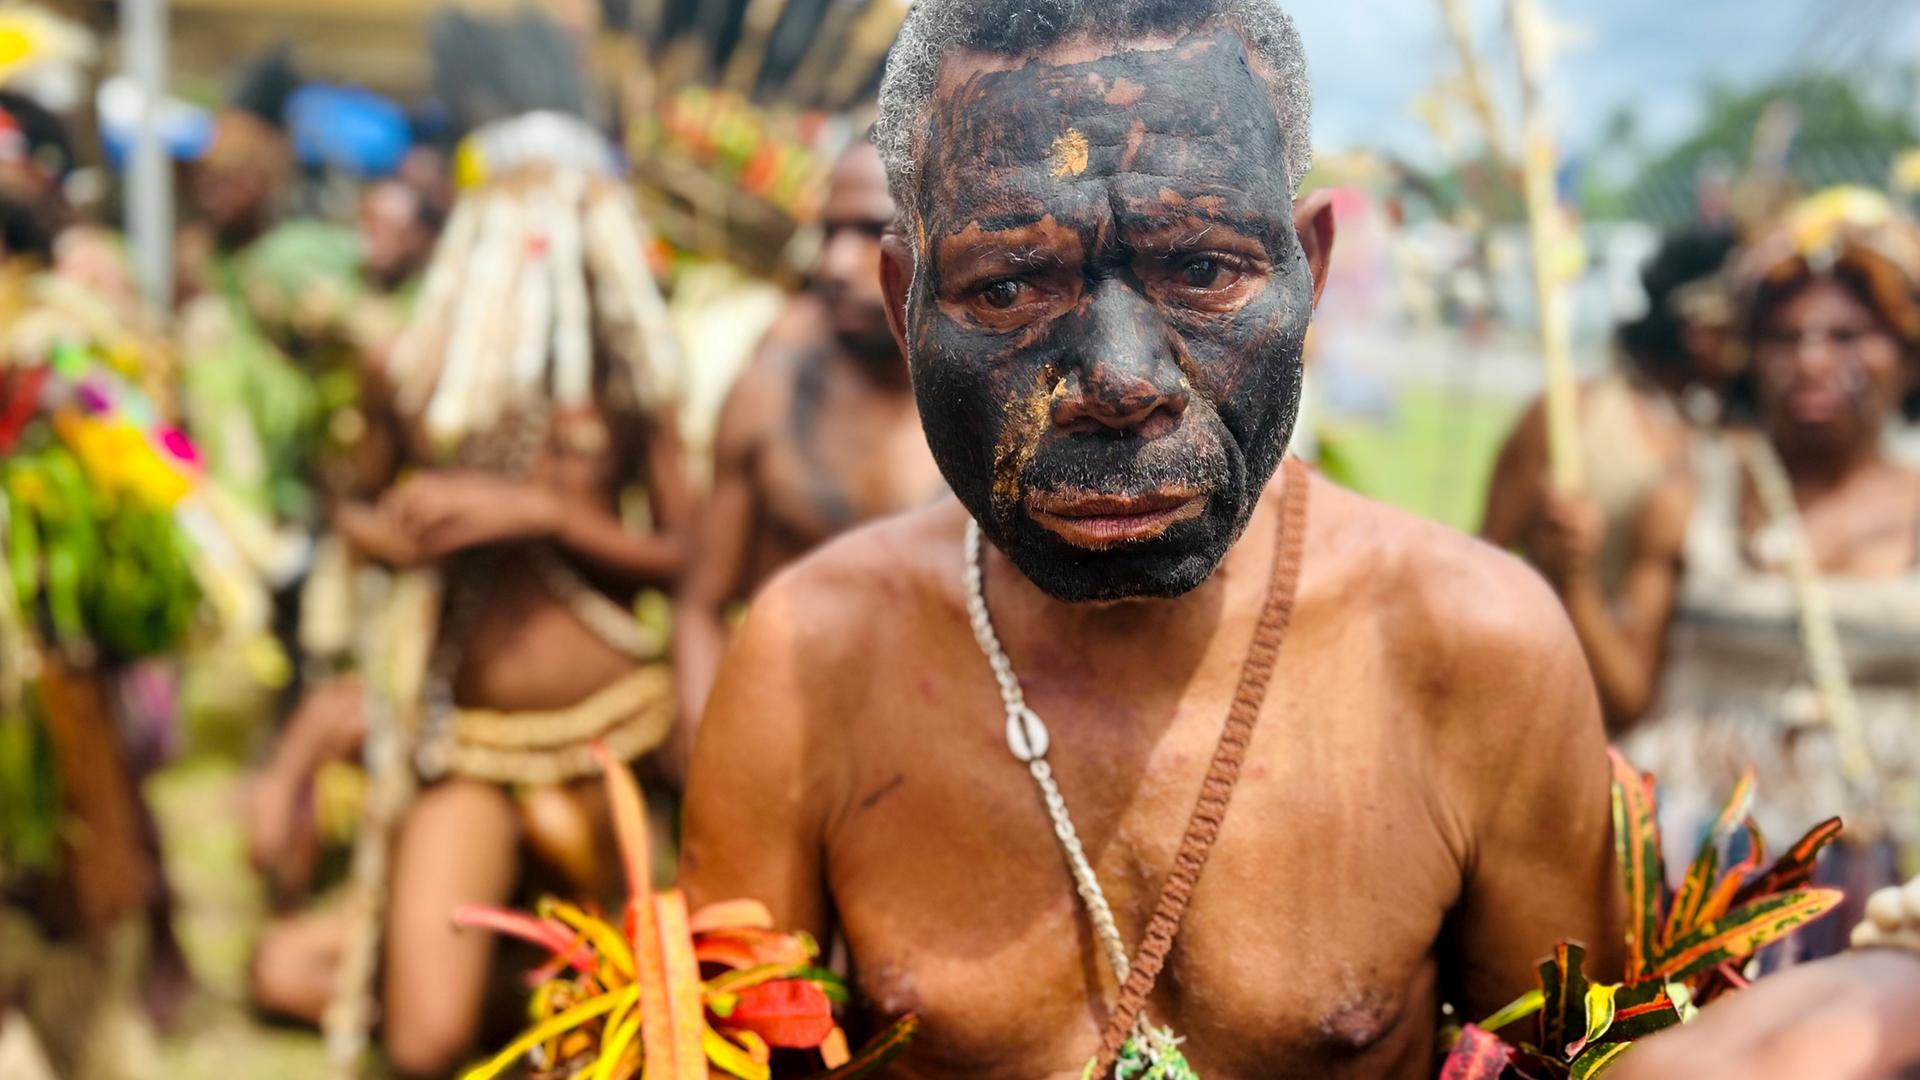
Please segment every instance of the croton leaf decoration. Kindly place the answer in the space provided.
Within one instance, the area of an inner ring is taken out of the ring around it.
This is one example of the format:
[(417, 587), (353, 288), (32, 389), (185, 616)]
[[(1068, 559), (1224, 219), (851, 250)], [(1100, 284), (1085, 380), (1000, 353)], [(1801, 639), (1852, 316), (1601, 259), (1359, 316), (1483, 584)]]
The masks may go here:
[(833, 1011), (849, 997), (840, 978), (818, 966), (819, 946), (806, 934), (779, 932), (766, 906), (747, 899), (691, 910), (680, 892), (652, 890), (644, 801), (629, 771), (597, 746), (630, 895), (620, 924), (576, 905), (547, 900), (532, 914), (473, 907), (455, 912), (456, 923), (528, 941), (548, 954), (548, 961), (530, 974), (532, 1024), (517, 1040), (466, 1073), (463, 1080), (490, 1080), (526, 1065), (542, 1080), (703, 1080), (713, 1077), (771, 1080), (775, 1052), (809, 1052), (819, 1059), (818, 1080), (849, 1080), (873, 1075), (904, 1050), (919, 1025), (913, 1016), (902, 1018), (854, 1055)]
[[(1584, 973), (1585, 949), (1565, 942), (1539, 966), (1539, 986), (1489, 1018), (1463, 1027), (1442, 1064), (1441, 1080), (1587, 1080), (1602, 1076), (1639, 1040), (1689, 1019), (1702, 1006), (1747, 984), (1741, 970), (1758, 952), (1834, 909), (1844, 897), (1840, 891), (1810, 887), (1817, 856), (1842, 832), (1838, 818), (1820, 824), (1769, 866), (1762, 836), (1750, 816), (1755, 787), (1751, 773), (1743, 777), (1676, 887), (1666, 883), (1654, 777), (1640, 772), (1614, 752), (1612, 798), (1616, 853), (1628, 900), (1625, 978), (1620, 984), (1593, 983)], [(1495, 1035), (1530, 1017), (1535, 1021), (1532, 1042), (1510, 1043)]]

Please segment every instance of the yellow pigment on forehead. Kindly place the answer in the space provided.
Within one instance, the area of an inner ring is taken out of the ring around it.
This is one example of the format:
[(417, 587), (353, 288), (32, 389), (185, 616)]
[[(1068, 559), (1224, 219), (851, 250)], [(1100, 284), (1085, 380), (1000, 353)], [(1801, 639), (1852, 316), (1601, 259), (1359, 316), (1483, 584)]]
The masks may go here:
[(1052, 176), (1057, 179), (1081, 176), (1087, 168), (1090, 158), (1090, 145), (1085, 135), (1077, 129), (1069, 129), (1054, 141), (1049, 154), (1050, 170)]

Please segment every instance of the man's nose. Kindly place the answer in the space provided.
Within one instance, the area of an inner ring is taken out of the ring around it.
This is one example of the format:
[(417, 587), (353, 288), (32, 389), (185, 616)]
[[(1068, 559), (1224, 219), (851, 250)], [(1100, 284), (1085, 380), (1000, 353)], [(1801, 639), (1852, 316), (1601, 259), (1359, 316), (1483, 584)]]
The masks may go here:
[(1190, 392), (1187, 379), (1173, 357), (1166, 329), (1146, 300), (1119, 282), (1107, 282), (1098, 287), (1088, 310), (1080, 362), (1067, 370), (1062, 390), (1055, 398), (1051, 417), (1056, 428), (1071, 432), (1115, 432), (1153, 437), (1174, 426), (1186, 409)]
[(851, 283), (863, 274), (877, 274), (877, 260), (869, 252), (869, 245), (863, 244), (856, 231), (845, 229), (834, 229), (828, 235), (820, 257), (819, 276), (828, 281), (843, 285)]

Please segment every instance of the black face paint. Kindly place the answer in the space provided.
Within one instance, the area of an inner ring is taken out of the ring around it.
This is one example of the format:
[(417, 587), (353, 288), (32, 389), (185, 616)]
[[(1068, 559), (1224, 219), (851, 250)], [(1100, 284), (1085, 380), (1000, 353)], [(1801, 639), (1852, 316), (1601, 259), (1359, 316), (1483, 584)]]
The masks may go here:
[[(1195, 34), (1167, 50), (1117, 53), (1082, 64), (1026, 66), (971, 76), (938, 99), (924, 151), (919, 207), (924, 229), (907, 321), (914, 380), (928, 440), (948, 482), (994, 542), (1039, 588), (1066, 601), (1181, 596), (1209, 578), (1244, 529), (1291, 436), (1299, 402), (1302, 348), (1311, 313), (1313, 282), (1293, 222), (1285, 143), (1272, 100), (1235, 31), (1221, 29)], [(1061, 491), (1121, 499), (1196, 492), (1204, 507), (1158, 532), (1105, 547), (1067, 541), (1032, 512)]]

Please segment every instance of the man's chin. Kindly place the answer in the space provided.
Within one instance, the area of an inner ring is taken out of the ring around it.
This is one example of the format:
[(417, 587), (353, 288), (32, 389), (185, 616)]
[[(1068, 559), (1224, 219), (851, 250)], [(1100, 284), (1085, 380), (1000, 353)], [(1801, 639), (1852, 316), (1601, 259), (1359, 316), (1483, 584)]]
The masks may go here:
[(1207, 522), (1190, 522), (1153, 541), (1094, 550), (1068, 543), (1031, 522), (1023, 520), (1010, 541), (996, 544), (1032, 584), (1054, 599), (1068, 603), (1108, 603), (1134, 600), (1173, 599), (1186, 595), (1205, 583), (1217, 570), (1231, 544), (1231, 538), (1222, 543), (1203, 527)]

